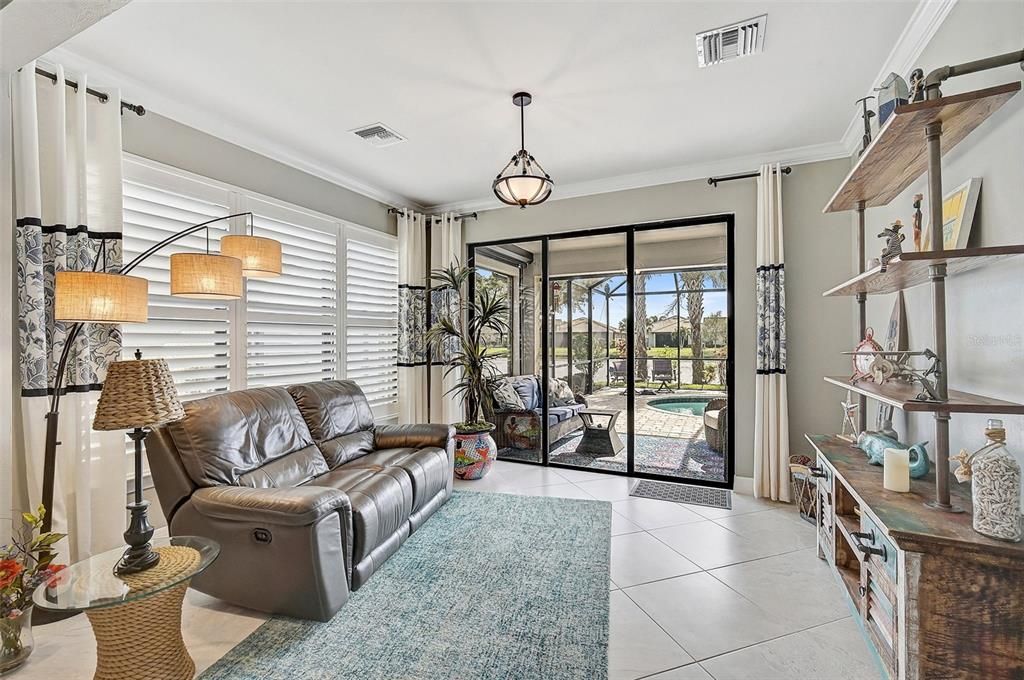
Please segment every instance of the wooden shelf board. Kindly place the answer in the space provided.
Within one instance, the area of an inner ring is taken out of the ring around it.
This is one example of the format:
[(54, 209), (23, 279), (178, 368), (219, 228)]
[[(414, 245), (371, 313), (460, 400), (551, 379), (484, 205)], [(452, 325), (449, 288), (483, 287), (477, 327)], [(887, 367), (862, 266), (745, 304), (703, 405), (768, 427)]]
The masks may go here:
[(911, 543), (917, 537), (970, 549), (996, 553), (1024, 559), (1024, 543), (1009, 543), (988, 538), (974, 531), (972, 527), (971, 502), (968, 484), (951, 483), (951, 501), (967, 509), (965, 513), (949, 513), (931, 509), (924, 504), (934, 499), (935, 489), (934, 470), (924, 478), (911, 480), (911, 491), (905, 494), (883, 489), (883, 467), (868, 465), (865, 453), (833, 435), (807, 434), (806, 438), (819, 454), (826, 459), (838, 475), (837, 484), (843, 484), (857, 500), (862, 512), (868, 512), (879, 525), (899, 544), (903, 540)]
[(926, 171), (928, 158), (925, 127), (932, 122), (942, 121), (941, 149), (944, 155), (1021, 89), (1020, 81), (1003, 85), (909, 104), (898, 108), (875, 137), (822, 212), (833, 212), (856, 209), (861, 201), (868, 207), (886, 205)]
[(940, 251), (906, 252), (896, 260), (889, 262), (885, 272), (881, 272), (880, 266), (876, 266), (825, 292), (822, 296), (852, 296), (860, 293), (873, 294), (886, 294), (908, 289), (929, 282), (929, 266), (945, 262), (947, 266), (947, 276), (966, 272), (1003, 259), (1024, 254), (1024, 245), (1009, 245)]
[(903, 383), (891, 382), (880, 385), (868, 380), (859, 381), (855, 384), (849, 383), (849, 378), (840, 376), (824, 376), (826, 382), (866, 396), (908, 412), (982, 413), (1024, 415), (1024, 404), (1015, 403), (955, 390), (949, 390), (949, 401), (940, 403), (915, 401), (915, 397), (920, 391), (919, 386)]

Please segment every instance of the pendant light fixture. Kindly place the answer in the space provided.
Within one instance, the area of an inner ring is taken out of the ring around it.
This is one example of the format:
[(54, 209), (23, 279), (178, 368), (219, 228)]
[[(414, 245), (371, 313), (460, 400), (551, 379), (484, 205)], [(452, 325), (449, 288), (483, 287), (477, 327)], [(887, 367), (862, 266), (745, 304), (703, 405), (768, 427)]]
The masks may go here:
[(528, 205), (537, 205), (544, 202), (550, 196), (554, 182), (536, 160), (525, 150), (525, 132), (524, 109), (532, 102), (532, 96), (526, 92), (518, 92), (512, 98), (513, 104), (520, 108), (521, 128), (521, 148), (497, 176), (492, 185), (492, 189), (499, 200), (509, 205), (516, 205), (523, 209)]

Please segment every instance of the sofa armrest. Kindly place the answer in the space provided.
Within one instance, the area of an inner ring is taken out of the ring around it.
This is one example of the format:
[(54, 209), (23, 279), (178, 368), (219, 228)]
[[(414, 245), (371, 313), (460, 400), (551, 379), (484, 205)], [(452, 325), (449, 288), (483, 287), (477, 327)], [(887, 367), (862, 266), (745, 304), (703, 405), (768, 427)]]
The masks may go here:
[(446, 450), (455, 435), (455, 429), (452, 425), (440, 424), (408, 424), (406, 425), (395, 425), (377, 426), (374, 430), (374, 449), (397, 448), (414, 448), (437, 447)]
[(198, 512), (205, 517), (252, 522), (256, 521), (289, 526), (306, 526), (314, 524), (321, 518), (339, 510), (350, 511), (351, 505), (350, 500), (344, 492), (328, 487), (309, 486), (282, 488), (259, 488), (228, 486), (200, 488), (192, 494), (191, 500)]

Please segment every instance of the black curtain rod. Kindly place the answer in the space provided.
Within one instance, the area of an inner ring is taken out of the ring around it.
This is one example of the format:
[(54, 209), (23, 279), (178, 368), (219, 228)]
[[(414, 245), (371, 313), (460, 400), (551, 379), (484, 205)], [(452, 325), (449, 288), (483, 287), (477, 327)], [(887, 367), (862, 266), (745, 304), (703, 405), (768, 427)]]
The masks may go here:
[[(135, 105), (125, 101), (121, 101), (121, 106), (122, 110), (129, 110), (135, 113), (139, 116), (144, 116), (146, 112), (145, 108), (140, 105)], [(86, 87), (87, 94), (95, 97), (105, 104), (109, 99), (109, 95), (105, 93)], [(55, 84), (57, 83), (57, 75), (40, 68), (36, 66), (35, 71), (36, 75), (48, 78)], [(65, 79), (65, 84), (77, 91), (79, 87), (78, 83), (71, 80)]]
[[(470, 212), (456, 215), (455, 218), (460, 219), (468, 219), (466, 218), (478, 219), (478, 216), (476, 212)], [(391, 207), (393, 208), (388, 208), (388, 214), (398, 214), (402, 212), (402, 209)], [(430, 216), (434, 220), (440, 219), (439, 217), (435, 216)]]
[[(727, 176), (715, 177), (709, 177), (707, 181), (709, 185), (717, 187), (718, 183), (758, 177), (761, 174), (758, 172), (747, 173)], [(791, 173), (792, 169), (788, 166), (781, 168), (781, 173), (787, 175)]]

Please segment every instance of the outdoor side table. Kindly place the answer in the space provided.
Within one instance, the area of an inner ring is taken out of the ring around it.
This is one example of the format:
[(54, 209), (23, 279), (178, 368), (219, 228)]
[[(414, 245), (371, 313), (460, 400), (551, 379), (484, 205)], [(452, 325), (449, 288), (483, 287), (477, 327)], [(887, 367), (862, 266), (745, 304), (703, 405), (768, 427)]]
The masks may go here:
[(625, 447), (615, 428), (620, 411), (608, 410), (584, 409), (579, 412), (584, 428), (582, 437), (576, 449), (576, 453), (598, 457), (613, 457)]
[(44, 609), (63, 611), (84, 611), (90, 621), (97, 644), (97, 664), (94, 680), (125, 680), (143, 678), (154, 680), (186, 680), (194, 677), (195, 665), (183, 642), (181, 628), (182, 602), (190, 580), (209, 566), (219, 554), (219, 544), (209, 539), (191, 535), (152, 540), (153, 549), (160, 554), (160, 562), (150, 569), (133, 574), (115, 575), (113, 570), (125, 549), (119, 548), (74, 564), (61, 572), (52, 586), (40, 586), (33, 595), (35, 605)]

